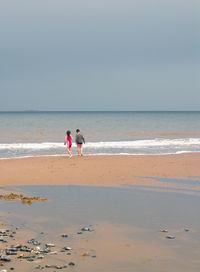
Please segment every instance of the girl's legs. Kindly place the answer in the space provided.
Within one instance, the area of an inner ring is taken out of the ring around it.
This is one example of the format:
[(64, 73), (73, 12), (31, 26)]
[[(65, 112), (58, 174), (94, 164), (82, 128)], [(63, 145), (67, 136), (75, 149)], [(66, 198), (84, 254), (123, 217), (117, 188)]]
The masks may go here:
[(70, 159), (72, 157), (71, 148), (72, 147), (67, 147), (67, 151), (69, 155)]

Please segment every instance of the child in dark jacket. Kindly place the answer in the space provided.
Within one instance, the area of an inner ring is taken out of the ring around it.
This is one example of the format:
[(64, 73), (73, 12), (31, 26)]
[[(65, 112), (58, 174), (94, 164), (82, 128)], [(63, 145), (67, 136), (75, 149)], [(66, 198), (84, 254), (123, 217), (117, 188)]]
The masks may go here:
[(77, 148), (78, 156), (83, 156), (82, 150), (83, 142), (85, 145), (85, 140), (79, 129), (77, 129), (76, 132), (76, 137), (75, 141), (77, 145)]

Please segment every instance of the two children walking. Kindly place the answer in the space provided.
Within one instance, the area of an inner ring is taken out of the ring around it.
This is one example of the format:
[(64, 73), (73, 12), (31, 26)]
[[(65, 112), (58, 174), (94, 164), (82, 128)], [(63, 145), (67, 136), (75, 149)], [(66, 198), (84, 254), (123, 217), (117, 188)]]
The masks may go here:
[[(75, 140), (77, 147), (78, 156), (83, 156), (82, 149), (83, 142), (85, 145), (85, 140), (79, 129), (77, 129), (76, 132), (76, 136)], [(67, 151), (69, 155), (70, 159), (72, 156), (72, 151), (71, 153), (72, 144), (73, 136), (72, 138), (71, 132), (69, 129), (66, 133), (66, 135), (64, 145), (67, 145)]]

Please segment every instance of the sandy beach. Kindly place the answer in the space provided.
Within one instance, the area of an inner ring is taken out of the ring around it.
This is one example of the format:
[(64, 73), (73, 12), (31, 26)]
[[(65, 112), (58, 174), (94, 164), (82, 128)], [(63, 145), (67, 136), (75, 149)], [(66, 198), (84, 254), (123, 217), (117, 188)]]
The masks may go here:
[(0, 16), (1, 50), (0, 75), (1, 88), (0, 109), (0, 272), (60, 272), (200, 272), (200, 99), (197, 54), (197, 46), (200, 42), (199, 29), (199, 15), (200, 7), (197, 1), (168, 1), (45, 1), (1, 1)]
[[(96, 156), (74, 157), (70, 159), (66, 157), (39, 157), (4, 160), (0, 160), (0, 186), (32, 185), (90, 185), (109, 186), (132, 185), (150, 185), (154, 186), (163, 185), (153, 179), (155, 177), (183, 178), (194, 178), (200, 176), (200, 154), (195, 154), (170, 155), (160, 156)], [(149, 177), (153, 178), (150, 180)]]
[[(95, 267), (95, 271), (123, 271), (132, 272), (134, 267), (137, 271), (192, 271), (196, 272), (200, 264), (197, 252), (199, 252), (199, 216), (193, 212), (199, 204), (200, 153), (194, 154), (169, 155), (161, 156), (89, 156), (68, 158), (63, 156), (57, 157), (37, 157), (0, 160), (0, 193), (7, 196), (1, 198), (0, 226), (1, 242), (2, 247), (0, 252), (1, 258), (0, 263), (8, 272), (12, 267), (17, 271), (55, 271), (59, 269), (66, 270), (73, 267), (73, 271), (82, 271), (87, 272)], [(10, 192), (20, 193), (19, 196)]]

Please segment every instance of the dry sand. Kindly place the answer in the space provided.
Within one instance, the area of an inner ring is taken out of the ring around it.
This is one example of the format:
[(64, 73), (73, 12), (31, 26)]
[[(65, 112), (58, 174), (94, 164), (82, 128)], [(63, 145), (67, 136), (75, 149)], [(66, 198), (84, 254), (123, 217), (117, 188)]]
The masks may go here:
[(195, 154), (170, 155), (160, 156), (96, 156), (74, 157), (70, 159), (66, 157), (40, 157), (16, 159), (4, 160), (0, 160), (0, 186), (12, 185), (10, 186), (22, 185), (89, 185), (112, 186), (118, 186), (127, 184), (131, 185), (152, 186), (163, 186), (163, 181), (162, 184), (157, 181), (144, 178), (147, 177), (158, 177), (181, 178), (191, 177), (190, 178), (200, 177), (200, 154)]

